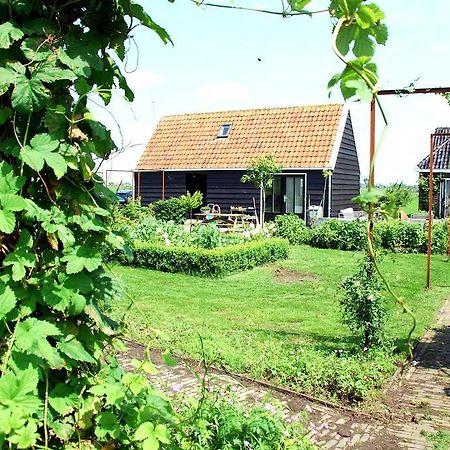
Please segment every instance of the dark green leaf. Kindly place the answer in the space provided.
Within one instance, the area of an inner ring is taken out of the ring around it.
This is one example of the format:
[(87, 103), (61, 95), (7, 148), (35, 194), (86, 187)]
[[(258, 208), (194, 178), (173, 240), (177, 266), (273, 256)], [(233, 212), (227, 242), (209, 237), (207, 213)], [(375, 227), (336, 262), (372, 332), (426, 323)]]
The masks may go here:
[(27, 145), (21, 149), (20, 154), (22, 160), (30, 167), (39, 173), (43, 168), (45, 162), (44, 157), (40, 152), (34, 149)]
[(0, 282), (0, 320), (3, 320), (10, 311), (15, 307), (16, 303), (16, 297), (14, 293), (10, 287)]
[(95, 361), (91, 355), (87, 352), (83, 346), (75, 337), (69, 335), (65, 340), (58, 343), (59, 350), (69, 356), (69, 357), (78, 361), (84, 361), (90, 363), (95, 363)]
[(15, 88), (12, 95), (12, 103), (14, 108), (21, 113), (25, 113), (37, 111), (43, 108), (50, 97), (50, 91), (44, 86), (40, 80), (33, 78), (29, 79), (23, 75), (17, 76)]
[(169, 35), (166, 30), (154, 22), (148, 14), (146, 13), (141, 5), (133, 3), (131, 3), (131, 15), (138, 19), (143, 25), (155, 31), (164, 43), (173, 43)]
[(367, 57), (372, 57), (375, 52), (375, 43), (370, 35), (368, 30), (360, 30), (360, 31), (356, 40), (353, 49), (353, 53), (358, 57), (366, 56)]
[(23, 41), (21, 45), (21, 49), (28, 60), (37, 62), (45, 60), (53, 54), (47, 45), (43, 44), (45, 41), (45, 37), (32, 37), (34, 38), (29, 38)]
[(3, 233), (10, 234), (14, 231), (16, 223), (16, 219), (14, 213), (8, 210), (6, 210), (0, 209), (0, 229)]
[(0, 48), (6, 49), (10, 47), (14, 41), (21, 39), (24, 35), (22, 31), (16, 26), (14, 22), (8, 21), (0, 25)]
[(12, 116), (12, 112), (10, 108), (0, 108), (0, 126), (7, 122), (8, 119)]
[(356, 14), (356, 19), (357, 23), (362, 29), (366, 29), (371, 27), (375, 25), (377, 21), (377, 17), (373, 10), (368, 6), (364, 5), (358, 9), (358, 10)]
[(81, 77), (89, 77), (91, 73), (90, 64), (79, 56), (73, 58), (69, 57), (67, 53), (60, 47), (58, 50), (58, 56), (59, 60), (71, 70), (76, 76)]
[(345, 56), (349, 51), (350, 46), (351, 42), (355, 40), (359, 34), (359, 30), (357, 26), (353, 24), (347, 26), (342, 26), (339, 32), (336, 40), (336, 44), (341, 54)]

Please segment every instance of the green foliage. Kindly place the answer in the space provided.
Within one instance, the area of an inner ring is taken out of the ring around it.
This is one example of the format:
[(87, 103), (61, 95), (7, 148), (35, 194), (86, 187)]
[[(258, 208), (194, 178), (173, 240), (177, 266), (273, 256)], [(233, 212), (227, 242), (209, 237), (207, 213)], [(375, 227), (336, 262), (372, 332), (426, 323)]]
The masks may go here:
[(203, 202), (203, 195), (200, 191), (196, 191), (194, 194), (190, 194), (188, 191), (186, 195), (181, 195), (180, 197), (180, 201), (181, 203), (186, 209), (189, 213), (191, 217), (192, 215), (192, 210), (193, 210), (201, 206)]
[(421, 435), (425, 437), (427, 441), (433, 445), (432, 450), (447, 450), (450, 446), (450, 432), (446, 431), (429, 432), (422, 429)]
[(389, 203), (393, 204), (398, 211), (404, 208), (411, 200), (413, 196), (413, 193), (409, 187), (404, 185), (401, 181), (398, 183), (393, 183), (386, 187), (383, 194), (380, 199), (381, 203), (389, 204)]
[(354, 251), (364, 249), (366, 245), (366, 230), (367, 224), (360, 221), (349, 221), (329, 220), (312, 229), (309, 244), (315, 247)]
[(183, 403), (181, 411), (185, 421), (183, 428), (185, 432), (185, 436), (179, 438), (178, 443), (183, 450), (208, 450), (212, 449), (231, 450), (246, 450), (250, 449), (259, 450), (277, 449), (282, 450), (312, 450), (316, 448), (306, 437), (308, 431), (303, 424), (305, 417), (297, 416), (288, 424), (285, 419), (280, 406), (276, 400), (266, 403), (262, 406), (251, 406), (244, 409), (238, 403), (231, 390), (229, 388), (226, 397), (220, 392), (208, 394), (200, 401), (189, 399)]
[[(343, 96), (346, 100), (355, 97), (369, 102), (377, 89), (378, 80), (377, 67), (372, 61), (377, 45), (385, 45), (388, 38), (388, 29), (382, 22), (385, 17), (383, 11), (374, 3), (368, 4), (363, 0), (331, 0), (330, 7), (330, 15), (338, 21), (334, 30), (334, 50), (338, 57), (346, 63), (346, 68), (332, 77), (328, 85), (329, 90), (339, 84)], [(349, 57), (350, 53), (354, 54)]]
[[(410, 223), (392, 220), (382, 221), (376, 224), (374, 230), (375, 240), (381, 247), (393, 252), (408, 253), (426, 253), (428, 240), (428, 224)], [(446, 221), (434, 221), (432, 228), (432, 253), (437, 254), (446, 254), (448, 246), (448, 235)]]
[(176, 422), (170, 403), (152, 388), (143, 374), (125, 374), (104, 349), (114, 347), (115, 324), (102, 313), (102, 306), (118, 295), (114, 281), (102, 267), (101, 251), (105, 241), (118, 248), (124, 241), (111, 232), (110, 208), (115, 199), (95, 171), (95, 162), (106, 158), (116, 148), (108, 130), (94, 119), (88, 108), (88, 97), (97, 94), (108, 104), (114, 87), (122, 89), (126, 98), (132, 100), (133, 95), (114, 60), (125, 60), (125, 46), (130, 30), (140, 24), (153, 30), (166, 42), (170, 39), (165, 31), (154, 23), (139, 5), (124, 0), (97, 2), (87, 1), (61, 2), (9, 0), (0, 2), (0, 154), (0, 266), (0, 352), (1, 366), (0, 389), (0, 442), (2, 448), (105, 448), (109, 446), (134, 449), (147, 446), (134, 432), (151, 421), (154, 430), (147, 429), (145, 437), (155, 449), (167, 443), (168, 431)]
[(189, 210), (189, 200), (185, 200), (181, 198), (173, 197), (166, 200), (160, 200), (155, 202), (151, 204), (154, 216), (158, 219), (162, 221), (172, 221), (178, 224), (182, 224), (186, 217), (186, 215)]
[(276, 215), (275, 222), (276, 227), (275, 229), (274, 236), (284, 238), (288, 240), (290, 244), (294, 245), (298, 245), (302, 244), (309, 243), (310, 237), (310, 230), (306, 226), (305, 222), (301, 219), (295, 214)]
[(282, 168), (281, 166), (277, 164), (273, 155), (263, 155), (257, 159), (253, 160), (247, 168), (246, 173), (241, 178), (241, 183), (252, 183), (261, 190), (260, 203), (260, 225), (264, 226), (265, 197), (266, 198), (265, 192), (268, 188), (272, 187), (274, 174), (281, 172)]
[(362, 332), (363, 338), (362, 345), (365, 350), (374, 345), (379, 345), (382, 343), (383, 329), (388, 316), (388, 311), (385, 299), (382, 294), (382, 285), (371, 260), (366, 256), (360, 263), (358, 268), (354, 275), (345, 278), (342, 282), (340, 287), (344, 290), (344, 294), (340, 299), (340, 303), (342, 310), (343, 321), (356, 336)]
[[(392, 220), (382, 220), (374, 224), (374, 240), (376, 245), (382, 248), (393, 252), (408, 253), (426, 253), (428, 237), (427, 224), (411, 223)], [(355, 251), (355, 250), (366, 250), (366, 237), (367, 223), (359, 221), (347, 221), (329, 220), (311, 230), (309, 244), (315, 247)], [(447, 252), (448, 244), (448, 234), (446, 221), (434, 221), (432, 229), (432, 254), (443, 254)]]
[[(197, 360), (203, 360), (197, 334), (202, 335), (207, 362), (235, 373), (241, 373), (301, 392), (342, 401), (374, 395), (395, 371), (397, 362), (405, 358), (404, 344), (409, 328), (409, 319), (389, 301), (390, 316), (385, 329), (386, 339), (397, 344), (373, 349), (363, 353), (359, 344), (340, 319), (338, 286), (344, 277), (355, 272), (361, 254), (357, 253), (313, 248), (308, 246), (291, 247), (287, 260), (216, 279), (189, 276), (179, 273), (150, 272), (145, 268), (116, 267), (115, 271), (129, 285), (129, 290), (150, 322), (152, 328), (163, 329), (167, 334), (166, 340), (156, 343), (162, 349), (169, 347), (178, 354)], [(434, 318), (450, 293), (448, 285), (448, 262), (442, 256), (432, 256), (432, 282), (436, 289), (424, 291), (426, 263), (426, 255), (408, 254), (390, 254), (380, 264), (382, 270), (394, 279), (400, 294), (406, 298), (417, 314), (418, 325), (413, 338), (419, 338), (426, 329), (433, 326)], [(150, 335), (148, 321), (136, 314), (128, 329), (129, 337), (146, 344)], [(114, 317), (121, 317), (128, 306), (128, 301), (119, 300), (112, 305)], [(279, 278), (283, 273), (288, 276), (298, 274), (298, 280)], [(184, 320), (174, 320), (174, 311), (183, 316)], [(423, 268), (412, 275), (411, 267)]]
[(252, 161), (248, 167), (246, 173), (241, 177), (241, 182), (246, 183), (253, 183), (256, 187), (266, 189), (271, 187), (273, 182), (273, 178), (274, 174), (281, 172), (282, 167), (276, 163), (273, 155), (265, 155), (261, 157)]
[(216, 225), (212, 224), (207, 224), (194, 227), (189, 234), (190, 244), (198, 248), (211, 249), (218, 248), (221, 244), (221, 233)]
[(288, 242), (281, 239), (273, 238), (261, 241), (257, 241), (217, 248), (212, 250), (189, 247), (165, 246), (156, 244), (137, 242), (133, 244), (134, 256), (133, 264), (140, 267), (169, 272), (182, 272), (188, 274), (212, 277), (220, 277), (236, 271), (249, 269), (258, 265), (288, 257)]
[(141, 200), (142, 199), (138, 198), (127, 202), (122, 206), (115, 204), (112, 208), (112, 221), (114, 229), (118, 230), (124, 226), (132, 226), (137, 224), (141, 222), (153, 214), (151, 207), (145, 207), (141, 206)]
[[(419, 194), (419, 209), (423, 211), (428, 211), (429, 207), (429, 175), (421, 175), (418, 180)], [(442, 182), (443, 178), (442, 174), (438, 174), (433, 176), (433, 199), (434, 197), (433, 211), (436, 216), (437, 212), (437, 204), (436, 200), (439, 193), (440, 187), (440, 183)]]

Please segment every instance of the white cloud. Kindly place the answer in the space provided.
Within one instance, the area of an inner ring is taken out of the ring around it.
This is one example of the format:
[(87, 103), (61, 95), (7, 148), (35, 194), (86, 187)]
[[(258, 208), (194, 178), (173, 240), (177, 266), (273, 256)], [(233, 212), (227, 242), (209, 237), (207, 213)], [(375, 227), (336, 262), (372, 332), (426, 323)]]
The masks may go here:
[(194, 92), (194, 96), (201, 100), (210, 102), (221, 101), (240, 101), (249, 97), (249, 89), (246, 85), (233, 81), (222, 81), (203, 85)]

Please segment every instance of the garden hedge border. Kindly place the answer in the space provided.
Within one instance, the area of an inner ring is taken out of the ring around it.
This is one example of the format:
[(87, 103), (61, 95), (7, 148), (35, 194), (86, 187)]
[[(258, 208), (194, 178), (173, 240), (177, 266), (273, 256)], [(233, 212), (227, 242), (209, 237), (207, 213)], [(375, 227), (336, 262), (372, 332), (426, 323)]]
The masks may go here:
[(166, 246), (136, 241), (133, 245), (134, 258), (130, 264), (139, 267), (168, 272), (180, 272), (192, 275), (198, 275), (206, 277), (221, 277), (236, 271), (249, 269), (265, 263), (288, 258), (289, 244), (287, 240), (278, 238), (270, 238), (262, 240), (216, 248), (211, 250), (191, 247)]

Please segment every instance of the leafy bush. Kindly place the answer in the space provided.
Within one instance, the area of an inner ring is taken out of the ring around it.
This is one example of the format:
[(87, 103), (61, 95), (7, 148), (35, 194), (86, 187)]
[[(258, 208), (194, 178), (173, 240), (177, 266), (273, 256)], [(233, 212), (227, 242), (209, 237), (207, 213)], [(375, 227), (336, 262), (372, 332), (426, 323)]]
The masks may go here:
[(296, 245), (305, 244), (309, 242), (310, 238), (310, 229), (306, 226), (305, 222), (301, 219), (295, 214), (287, 214), (283, 215), (276, 216), (275, 221), (275, 226), (276, 224), (274, 235), (275, 236), (287, 239), (291, 245)]
[(135, 226), (127, 229), (128, 236), (131, 241), (135, 240), (144, 242), (155, 243), (170, 245), (186, 245), (189, 240), (189, 233), (185, 231), (183, 225), (177, 224), (172, 221), (167, 222), (159, 220), (154, 217), (148, 217)]
[(303, 416), (297, 416), (287, 423), (280, 406), (275, 400), (262, 406), (251, 406), (244, 409), (238, 403), (229, 388), (226, 397), (220, 392), (210, 394), (198, 401), (190, 399), (182, 404), (181, 411), (183, 418), (181, 426), (184, 435), (178, 434), (178, 443), (183, 450), (251, 450), (270, 450), (274, 449), (283, 450), (313, 450), (317, 448), (306, 437), (308, 431), (303, 424), (304, 420)]
[(151, 203), (154, 216), (158, 219), (162, 221), (172, 221), (178, 224), (182, 224), (184, 221), (189, 210), (188, 204), (181, 198), (174, 197), (165, 200), (161, 200)]
[(145, 207), (141, 206), (141, 199), (137, 198), (126, 203), (122, 206), (115, 204), (111, 209), (112, 219), (112, 223), (113, 227), (117, 230), (123, 227), (132, 226), (138, 224), (139, 222), (152, 215), (152, 211), (151, 207)]
[(311, 230), (310, 245), (321, 248), (325, 248), (345, 250), (363, 250), (366, 246), (366, 231), (367, 223), (359, 221), (346, 221), (331, 220), (324, 222), (317, 227)]
[[(384, 220), (374, 224), (374, 241), (377, 246), (393, 252), (418, 253), (426, 253), (428, 236), (427, 224), (411, 223), (394, 220)], [(367, 223), (359, 221), (347, 221), (329, 220), (311, 230), (309, 244), (314, 247), (347, 250), (362, 250), (366, 249), (367, 231)], [(434, 221), (432, 235), (432, 252), (436, 254), (442, 254), (447, 251), (448, 243), (448, 231), (445, 221)]]
[(135, 242), (133, 246), (134, 254), (133, 264), (140, 267), (170, 272), (180, 272), (211, 277), (217, 277), (226, 275), (235, 271), (248, 269), (265, 263), (288, 257), (288, 241), (276, 238), (271, 238), (264, 241), (258, 241), (218, 248), (212, 250), (189, 247), (166, 246), (155, 244), (139, 242)]
[(221, 233), (216, 225), (212, 224), (206, 224), (193, 227), (189, 235), (189, 240), (190, 244), (196, 247), (207, 249), (213, 249), (219, 247), (221, 244)]
[(386, 301), (382, 293), (382, 286), (379, 277), (371, 260), (366, 257), (360, 264), (355, 274), (345, 278), (342, 282), (340, 287), (344, 290), (344, 295), (340, 298), (340, 303), (342, 310), (343, 321), (355, 335), (363, 334), (363, 347), (366, 351), (370, 346), (381, 344), (383, 328), (388, 316), (388, 311)]
[(413, 197), (413, 193), (410, 187), (406, 186), (402, 182), (393, 183), (386, 187), (379, 200), (383, 204), (392, 204), (397, 211), (403, 208), (411, 201)]

